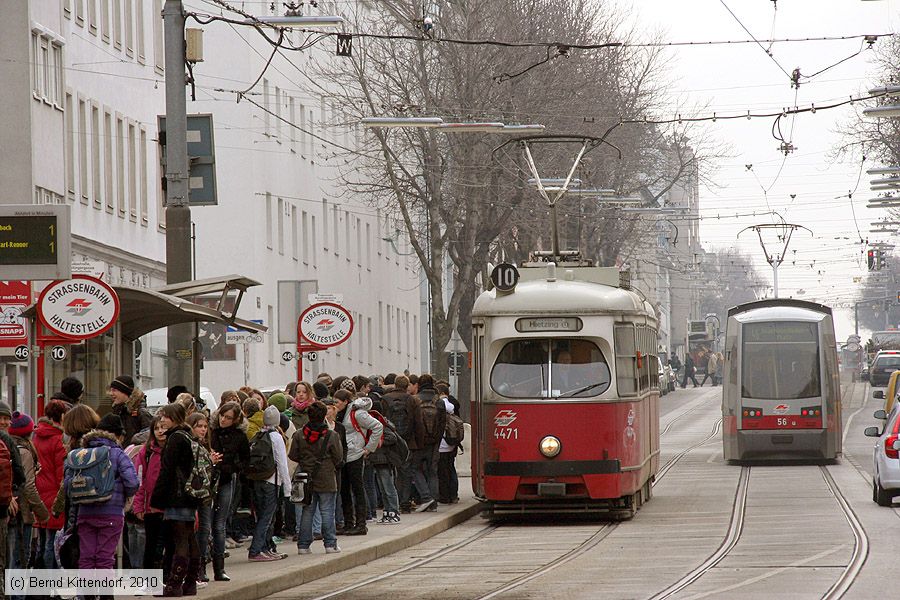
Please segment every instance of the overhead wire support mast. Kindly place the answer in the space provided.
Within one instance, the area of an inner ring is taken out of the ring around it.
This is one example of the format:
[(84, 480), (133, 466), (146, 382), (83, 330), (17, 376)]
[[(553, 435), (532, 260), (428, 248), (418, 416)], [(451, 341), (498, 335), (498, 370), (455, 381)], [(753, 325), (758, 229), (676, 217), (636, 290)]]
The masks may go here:
[[(801, 225), (783, 222), (781, 223), (760, 224), (747, 227), (738, 233), (738, 238), (744, 232), (748, 230), (752, 230), (756, 232), (766, 260), (773, 270), (773, 291), (775, 299), (779, 297), (778, 290), (778, 268), (782, 263), (787, 255), (787, 251), (793, 232), (798, 229), (803, 229), (814, 235), (811, 230)], [(782, 231), (778, 236), (778, 240), (784, 243), (780, 253), (769, 253), (766, 247), (762, 232), (770, 229)]]

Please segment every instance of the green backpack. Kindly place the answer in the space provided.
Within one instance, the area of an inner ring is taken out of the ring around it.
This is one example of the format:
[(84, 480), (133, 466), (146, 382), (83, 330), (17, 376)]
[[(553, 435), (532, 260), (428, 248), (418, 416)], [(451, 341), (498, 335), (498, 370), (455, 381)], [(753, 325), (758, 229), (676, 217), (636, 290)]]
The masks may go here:
[(191, 444), (191, 449), (193, 460), (190, 472), (185, 483), (185, 491), (187, 495), (199, 500), (208, 500), (212, 498), (214, 485), (213, 481), (214, 467), (208, 451), (191, 436), (185, 433)]

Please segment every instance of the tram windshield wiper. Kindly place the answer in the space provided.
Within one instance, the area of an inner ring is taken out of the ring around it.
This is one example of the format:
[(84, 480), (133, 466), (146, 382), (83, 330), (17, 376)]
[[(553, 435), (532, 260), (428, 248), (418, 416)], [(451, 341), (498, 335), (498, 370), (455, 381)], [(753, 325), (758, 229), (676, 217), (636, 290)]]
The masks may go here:
[(605, 385), (609, 383), (608, 381), (601, 381), (592, 383), (577, 389), (568, 391), (557, 396), (559, 398), (568, 397), (576, 395), (598, 387)]

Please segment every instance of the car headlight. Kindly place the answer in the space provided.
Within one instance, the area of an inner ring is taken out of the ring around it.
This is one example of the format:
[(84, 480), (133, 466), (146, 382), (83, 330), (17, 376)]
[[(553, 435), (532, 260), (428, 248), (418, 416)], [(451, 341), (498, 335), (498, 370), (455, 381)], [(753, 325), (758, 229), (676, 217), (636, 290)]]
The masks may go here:
[(540, 442), (540, 451), (543, 456), (550, 458), (557, 456), (561, 450), (561, 442), (556, 436), (545, 436)]

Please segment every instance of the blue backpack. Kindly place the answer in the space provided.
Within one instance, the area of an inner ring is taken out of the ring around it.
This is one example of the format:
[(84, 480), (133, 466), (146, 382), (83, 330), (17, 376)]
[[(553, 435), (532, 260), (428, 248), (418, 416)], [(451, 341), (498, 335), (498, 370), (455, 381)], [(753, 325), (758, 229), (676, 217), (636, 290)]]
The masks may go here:
[(67, 493), (70, 502), (76, 505), (102, 503), (111, 499), (115, 488), (116, 473), (112, 465), (108, 447), (104, 446), (76, 449), (69, 452), (65, 461), (65, 468), (71, 471), (72, 475)]

